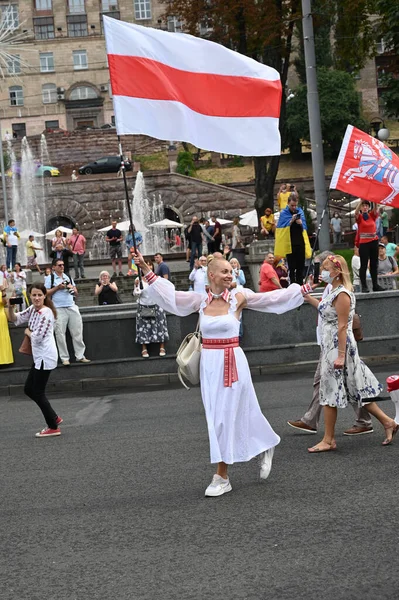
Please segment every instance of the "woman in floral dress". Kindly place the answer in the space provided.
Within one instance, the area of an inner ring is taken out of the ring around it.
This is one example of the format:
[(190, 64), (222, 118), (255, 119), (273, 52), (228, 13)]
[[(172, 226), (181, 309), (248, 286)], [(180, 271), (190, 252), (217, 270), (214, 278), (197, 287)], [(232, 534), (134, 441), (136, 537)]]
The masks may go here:
[(374, 399), (380, 394), (382, 387), (371, 371), (360, 358), (352, 329), (352, 325), (355, 308), (355, 299), (346, 262), (340, 255), (330, 255), (323, 263), (321, 277), (323, 281), (332, 285), (332, 291), (320, 302), (309, 295), (304, 298), (318, 309), (321, 322), (321, 369), (320, 404), (324, 406), (325, 432), (322, 441), (307, 450), (312, 453), (335, 450), (337, 446), (334, 436), (335, 425), (337, 416), (337, 408), (345, 408), (349, 402), (354, 404), (363, 405), (370, 414), (377, 418), (384, 428), (386, 436), (383, 445), (391, 444), (399, 426), (379, 408)]
[[(145, 280), (142, 282), (143, 290), (140, 286), (139, 278), (136, 278), (134, 287), (133, 294), (138, 300), (137, 304), (136, 325), (136, 342), (142, 345), (142, 358), (148, 358), (149, 356), (147, 345), (154, 343), (160, 343), (159, 356), (166, 357), (166, 351), (164, 342), (169, 340), (166, 315), (165, 311), (151, 300), (149, 296), (148, 284)], [(145, 263), (147, 268), (153, 271), (153, 264), (149, 259)]]

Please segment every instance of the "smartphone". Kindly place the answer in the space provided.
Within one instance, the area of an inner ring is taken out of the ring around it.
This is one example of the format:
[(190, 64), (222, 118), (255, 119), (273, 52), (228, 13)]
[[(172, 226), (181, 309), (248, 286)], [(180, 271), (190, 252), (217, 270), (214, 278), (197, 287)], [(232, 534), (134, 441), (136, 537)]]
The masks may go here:
[(18, 297), (14, 298), (10, 298), (9, 300), (9, 304), (12, 305), (20, 305), (20, 307), (23, 303), (23, 298), (21, 297)]
[(320, 262), (316, 262), (318, 263), (314, 263), (314, 283), (319, 283), (320, 281)]

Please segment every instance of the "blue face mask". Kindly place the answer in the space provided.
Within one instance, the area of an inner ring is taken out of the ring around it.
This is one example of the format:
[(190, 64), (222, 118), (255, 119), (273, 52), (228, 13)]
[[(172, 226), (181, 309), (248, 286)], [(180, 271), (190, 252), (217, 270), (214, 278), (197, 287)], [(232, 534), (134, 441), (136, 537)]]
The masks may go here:
[(332, 283), (334, 279), (335, 278), (331, 276), (329, 271), (325, 270), (322, 270), (320, 277), (323, 282), (328, 283)]
[(366, 222), (369, 218), (369, 214), (367, 213), (363, 213), (363, 218)]

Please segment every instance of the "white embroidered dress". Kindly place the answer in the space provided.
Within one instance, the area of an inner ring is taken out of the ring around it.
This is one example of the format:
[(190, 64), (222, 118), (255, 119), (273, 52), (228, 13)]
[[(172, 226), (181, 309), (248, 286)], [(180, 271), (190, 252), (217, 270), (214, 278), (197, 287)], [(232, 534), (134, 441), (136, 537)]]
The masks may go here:
[[(261, 412), (253, 385), (248, 363), (243, 350), (239, 347), (234, 347), (234, 352), (238, 376), (238, 380), (229, 387), (224, 386), (224, 349), (203, 349), (201, 353), (200, 376), (201, 393), (206, 415), (210, 445), (210, 463), (224, 462), (228, 464), (247, 461), (261, 453), (277, 445), (280, 439)], [(176, 291), (172, 283), (162, 278), (158, 278), (149, 286), (149, 293), (153, 301), (166, 310), (180, 316), (186, 316), (194, 312), (200, 311), (200, 329), (204, 339), (225, 339), (239, 337), (239, 322), (235, 316), (237, 291), (232, 290), (227, 314), (215, 317), (202, 313), (207, 304), (207, 295), (193, 292), (184, 292)], [(294, 283), (289, 288), (263, 293), (255, 293), (247, 288), (239, 291), (247, 298), (247, 305), (249, 309), (280, 314), (300, 306), (304, 302), (300, 286)]]

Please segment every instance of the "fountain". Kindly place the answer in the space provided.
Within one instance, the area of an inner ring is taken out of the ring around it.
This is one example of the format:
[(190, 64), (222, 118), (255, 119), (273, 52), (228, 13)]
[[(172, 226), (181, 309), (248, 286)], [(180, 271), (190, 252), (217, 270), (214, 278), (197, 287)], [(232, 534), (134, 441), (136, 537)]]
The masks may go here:
[[(11, 141), (8, 142), (8, 150), (11, 162), (12, 180), (12, 218), (14, 218), (19, 231), (27, 230), (41, 233), (45, 233), (44, 229), (46, 221), (45, 198), (45, 193), (43, 188), (40, 193), (37, 185), (36, 171), (38, 162), (34, 158), (30, 147), (27, 138), (23, 137), (21, 144), (21, 161), (19, 165), (16, 160), (15, 153), (12, 147)], [(18, 252), (18, 259), (22, 264), (26, 265), (26, 249), (25, 244), (28, 239), (21, 239)], [(38, 263), (46, 262), (46, 252), (37, 251)], [(44, 238), (43, 237), (34, 241), (42, 247)]]
[(161, 228), (148, 228), (148, 225), (164, 219), (164, 207), (161, 194), (152, 194), (151, 200), (148, 196), (146, 191), (143, 173), (140, 170), (137, 174), (135, 184), (133, 191), (133, 204), (132, 208), (133, 216), (133, 221), (137, 231), (140, 232), (143, 238), (143, 243), (140, 250), (145, 254), (150, 255), (156, 252), (166, 253), (168, 250), (168, 245), (165, 239), (165, 231)]

